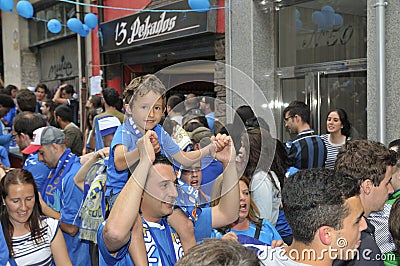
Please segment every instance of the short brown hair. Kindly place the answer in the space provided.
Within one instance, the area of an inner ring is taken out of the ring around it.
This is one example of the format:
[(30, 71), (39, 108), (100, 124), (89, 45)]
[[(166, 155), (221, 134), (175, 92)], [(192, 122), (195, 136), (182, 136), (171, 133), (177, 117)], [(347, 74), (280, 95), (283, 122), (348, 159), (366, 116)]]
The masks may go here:
[(392, 206), (390, 213), (388, 222), (389, 224), (389, 230), (393, 238), (393, 241), (398, 251), (400, 250), (400, 199), (398, 198), (394, 203)]
[(128, 86), (125, 89), (123, 94), (124, 98), (125, 104), (129, 104), (131, 106), (136, 99), (138, 95), (143, 96), (152, 91), (152, 92), (160, 94), (163, 100), (163, 105), (165, 105), (166, 89), (164, 85), (159, 78), (152, 74), (142, 76), (138, 77), (132, 80)]
[(352, 176), (359, 180), (359, 184), (368, 179), (372, 181), (375, 186), (379, 186), (385, 176), (387, 166), (392, 166), (396, 165), (397, 159), (397, 154), (393, 151), (389, 150), (386, 146), (381, 143), (374, 141), (363, 139), (352, 139), (344, 144), (339, 151), (335, 165), (335, 171), (341, 172)]

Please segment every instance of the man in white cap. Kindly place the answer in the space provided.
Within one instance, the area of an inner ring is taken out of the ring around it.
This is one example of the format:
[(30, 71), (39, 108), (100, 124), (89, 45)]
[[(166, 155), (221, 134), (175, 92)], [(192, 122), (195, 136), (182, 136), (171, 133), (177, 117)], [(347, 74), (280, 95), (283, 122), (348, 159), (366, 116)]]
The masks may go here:
[(104, 145), (104, 147), (110, 147), (115, 132), (117, 128), (121, 123), (119, 119), (115, 116), (106, 116), (98, 118), (98, 122), (100, 134), (102, 138)]
[(48, 216), (60, 220), (60, 227), (63, 232), (69, 255), (73, 265), (90, 265), (89, 248), (88, 243), (81, 241), (78, 235), (80, 220), (78, 214), (83, 195), (82, 191), (74, 184), (74, 177), (82, 166), (80, 163), (79, 158), (66, 147), (65, 135), (62, 130), (51, 126), (39, 128), (33, 132), (33, 140), (29, 146), (21, 152), (28, 154), (38, 151), (38, 157), (39, 161), (43, 161), (51, 170), (40, 191), (43, 200), (41, 202), (43, 213)]

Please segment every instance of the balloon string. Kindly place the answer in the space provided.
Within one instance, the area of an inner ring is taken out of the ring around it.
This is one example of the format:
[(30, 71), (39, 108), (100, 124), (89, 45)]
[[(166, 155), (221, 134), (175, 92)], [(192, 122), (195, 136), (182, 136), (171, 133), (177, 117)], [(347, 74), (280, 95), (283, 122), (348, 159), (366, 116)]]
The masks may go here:
[[(133, 11), (143, 13), (147, 12), (150, 13), (154, 13), (173, 12), (185, 13), (190, 12), (198, 12), (198, 9), (180, 10), (158, 10), (160, 9), (155, 10), (141, 9), (127, 8), (111, 6), (98, 5), (94, 4), (81, 3), (69, 0), (58, 0), (59, 2), (63, 2), (73, 4), (91, 7), (94, 7), (106, 9), (113, 9), (118, 10)], [(228, 6), (223, 6), (219, 7), (213, 7), (209, 8), (209, 10), (213, 10), (226, 9), (231, 8)]]

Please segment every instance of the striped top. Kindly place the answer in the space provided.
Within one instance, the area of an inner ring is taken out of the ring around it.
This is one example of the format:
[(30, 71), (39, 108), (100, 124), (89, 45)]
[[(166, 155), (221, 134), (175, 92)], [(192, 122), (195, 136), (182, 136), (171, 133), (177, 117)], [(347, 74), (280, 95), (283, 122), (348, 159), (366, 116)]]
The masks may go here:
[(335, 162), (340, 148), (344, 145), (344, 143), (338, 144), (331, 143), (329, 139), (330, 134), (323, 134), (325, 135), (321, 135), (322, 140), (323, 140), (327, 151), (327, 155), (325, 163), (325, 167), (329, 169), (334, 169)]
[(14, 258), (17, 265), (52, 265), (53, 258), (52, 253), (50, 247), (51, 243), (55, 236), (57, 232), (59, 225), (59, 221), (52, 218), (43, 217), (41, 224), (41, 231), (44, 239), (37, 244), (35, 242), (31, 237), (31, 233), (26, 234), (22, 236), (14, 237), (12, 238), (13, 244)]
[(299, 169), (306, 169), (313, 168), (324, 167), (326, 158), (326, 149), (323, 141), (320, 136), (314, 134), (314, 130), (310, 129), (309, 130), (305, 130), (299, 133), (292, 142), (286, 142), (286, 150), (288, 153), (290, 166), (293, 166)]

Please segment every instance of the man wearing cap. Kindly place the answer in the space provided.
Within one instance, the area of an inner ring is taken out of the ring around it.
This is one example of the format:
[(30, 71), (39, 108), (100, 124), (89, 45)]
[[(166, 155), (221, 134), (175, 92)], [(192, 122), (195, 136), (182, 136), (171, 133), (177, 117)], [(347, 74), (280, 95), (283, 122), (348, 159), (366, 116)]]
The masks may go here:
[[(36, 129), (47, 126), (46, 120), (39, 114), (25, 111), (20, 113), (14, 118), (13, 123), (13, 127), (12, 134), (21, 151), (28, 147), (33, 140), (33, 133)], [(32, 153), (24, 156), (25, 160), (24, 161), (23, 169), (27, 170), (31, 172), (35, 180), (38, 190), (41, 191), (43, 185), (50, 171), (50, 169), (42, 162), (38, 160), (38, 155), (37, 151)]]
[[(201, 161), (201, 173), (202, 177), (201, 182), (201, 187), (205, 194), (209, 196), (211, 195), (213, 186), (215, 180), (223, 171), (223, 167), (221, 163), (210, 156), (205, 156)], [(206, 146), (211, 142), (211, 138), (213, 135), (210, 129), (205, 127), (199, 127), (189, 133), (191, 139), (194, 146), (194, 150), (198, 150)]]
[(51, 170), (40, 191), (42, 199), (41, 203), (43, 212), (47, 216), (60, 220), (60, 227), (63, 232), (69, 255), (73, 265), (90, 265), (89, 248), (88, 242), (80, 241), (78, 234), (81, 219), (77, 216), (83, 196), (83, 194), (74, 183), (74, 177), (82, 166), (79, 161), (79, 157), (72, 153), (70, 149), (67, 149), (65, 135), (62, 130), (50, 126), (48, 127), (41, 127), (33, 132), (33, 140), (29, 146), (21, 152), (25, 154), (30, 154), (37, 151), (39, 161), (43, 161)]
[(121, 123), (119, 119), (115, 116), (106, 116), (102, 117), (99, 117), (97, 121), (100, 133), (99, 135), (100, 135), (104, 144), (104, 147), (110, 147), (115, 132), (117, 128)]

